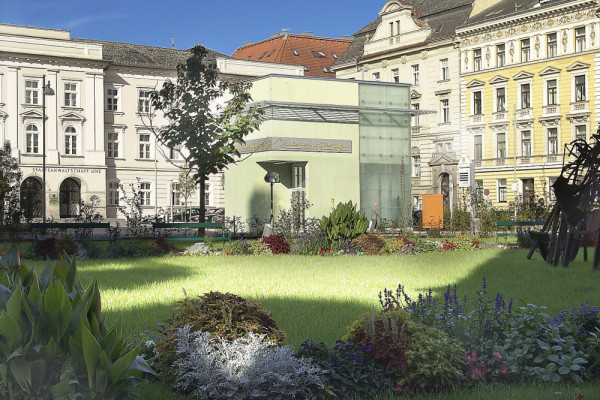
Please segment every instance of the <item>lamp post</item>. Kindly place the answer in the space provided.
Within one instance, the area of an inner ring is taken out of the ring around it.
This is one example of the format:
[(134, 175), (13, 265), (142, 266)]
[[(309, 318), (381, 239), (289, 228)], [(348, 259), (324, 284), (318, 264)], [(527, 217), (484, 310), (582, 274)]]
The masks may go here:
[(55, 95), (54, 90), (50, 86), (50, 80), (45, 85), (46, 77), (47, 76), (43, 75), (43, 82), (42, 90), (43, 88), (42, 99), (42, 139), (43, 143), (42, 148), (43, 157), (42, 162), (42, 210), (43, 222), (46, 223), (46, 114), (45, 112), (46, 108), (45, 99), (46, 95), (51, 96)]
[(269, 172), (265, 175), (264, 179), (266, 183), (270, 183), (271, 189), (271, 194), (270, 198), (271, 202), (271, 207), (270, 224), (272, 224), (274, 219), (273, 210), (273, 204), (274, 200), (273, 195), (273, 186), (275, 183), (279, 183), (280, 181), (279, 173), (275, 172)]

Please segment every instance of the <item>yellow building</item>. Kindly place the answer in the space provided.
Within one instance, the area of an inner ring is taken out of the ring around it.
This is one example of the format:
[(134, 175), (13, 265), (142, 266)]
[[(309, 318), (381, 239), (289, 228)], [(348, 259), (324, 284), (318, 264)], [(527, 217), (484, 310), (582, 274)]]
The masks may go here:
[(589, 140), (597, 124), (597, 76), (596, 69), (599, 45), (599, 19), (596, 13), (598, 2), (586, 0), (534, 2), (515, 10), (515, 2), (501, 0), (474, 7), (467, 24), (457, 30), (457, 38), (460, 42), (462, 95), (461, 102), (463, 135), (468, 151), (475, 165), (476, 182), (495, 206), (506, 206), (515, 201), (524, 201), (534, 196), (543, 196), (552, 201), (550, 186), (561, 171), (564, 145), (577, 138)]

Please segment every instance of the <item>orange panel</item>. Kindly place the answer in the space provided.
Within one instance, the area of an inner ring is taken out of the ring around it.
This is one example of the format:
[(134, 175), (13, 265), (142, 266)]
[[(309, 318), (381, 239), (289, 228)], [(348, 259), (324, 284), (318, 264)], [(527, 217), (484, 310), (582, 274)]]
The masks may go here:
[(432, 194), (430, 195), (421, 195), (422, 201), (422, 222), (423, 228), (443, 228), (443, 194)]

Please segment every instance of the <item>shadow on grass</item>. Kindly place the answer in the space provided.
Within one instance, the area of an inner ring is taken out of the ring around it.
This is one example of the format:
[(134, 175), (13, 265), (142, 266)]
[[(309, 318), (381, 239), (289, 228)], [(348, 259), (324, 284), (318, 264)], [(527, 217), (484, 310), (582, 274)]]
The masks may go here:
[[(482, 288), (482, 279), (486, 276), (488, 296), (493, 297), (498, 293), (502, 294), (507, 303), (512, 297), (515, 306), (523, 306), (530, 303), (535, 305), (548, 307), (548, 313), (552, 315), (564, 310), (573, 308), (589, 301), (594, 305), (600, 305), (600, 293), (597, 289), (600, 283), (600, 271), (593, 271), (591, 261), (583, 262), (582, 250), (575, 260), (569, 264), (569, 268), (556, 267), (546, 264), (539, 254), (535, 253), (531, 260), (526, 259), (528, 249), (512, 249), (510, 250), (498, 250), (496, 255), (486, 262), (471, 271), (468, 276), (456, 282), (458, 297), (464, 298), (465, 293), (470, 301), (474, 299)], [(443, 300), (443, 295), (448, 286), (433, 286), (422, 290), (432, 289), (434, 297)], [(588, 260), (592, 260), (592, 255), (588, 254)]]
[[(174, 262), (172, 263), (160, 258), (144, 258), (141, 263), (139, 259), (127, 259), (92, 260), (77, 261), (77, 275), (85, 288), (96, 276), (101, 290), (125, 290), (130, 289), (134, 286), (149, 286), (171, 280), (183, 279), (192, 276), (201, 276), (206, 274), (200, 270)], [(46, 261), (25, 260), (26, 264), (39, 272), (44, 268)]]
[[(349, 327), (360, 315), (373, 309), (362, 303), (328, 299), (320, 300), (310, 300), (286, 297), (260, 297), (262, 298), (251, 298), (258, 301), (269, 311), (277, 324), (286, 334), (286, 343), (297, 349), (304, 340), (322, 341), (331, 346), (347, 332)], [(166, 303), (157, 302), (143, 305), (136, 305), (130, 308), (106, 309), (102, 312), (108, 324), (112, 324), (120, 317), (127, 335), (141, 334), (144, 330), (153, 330), (159, 322), (163, 323), (172, 316), (178, 304), (174, 301)]]

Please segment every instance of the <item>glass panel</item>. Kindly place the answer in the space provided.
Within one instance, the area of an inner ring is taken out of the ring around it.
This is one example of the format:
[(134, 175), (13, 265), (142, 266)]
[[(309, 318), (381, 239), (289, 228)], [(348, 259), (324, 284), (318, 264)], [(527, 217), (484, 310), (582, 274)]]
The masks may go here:
[[(379, 201), (381, 217), (389, 219), (401, 219), (408, 218), (412, 207), (411, 196), (411, 160), (410, 114), (395, 112), (384, 113), (377, 111), (360, 111), (360, 139), (359, 143), (360, 153), (360, 199), (361, 209), (368, 213), (375, 201)], [(359, 85), (359, 93), (360, 105), (374, 107), (396, 109), (408, 109), (410, 102), (409, 87), (390, 87), (364, 83)]]

